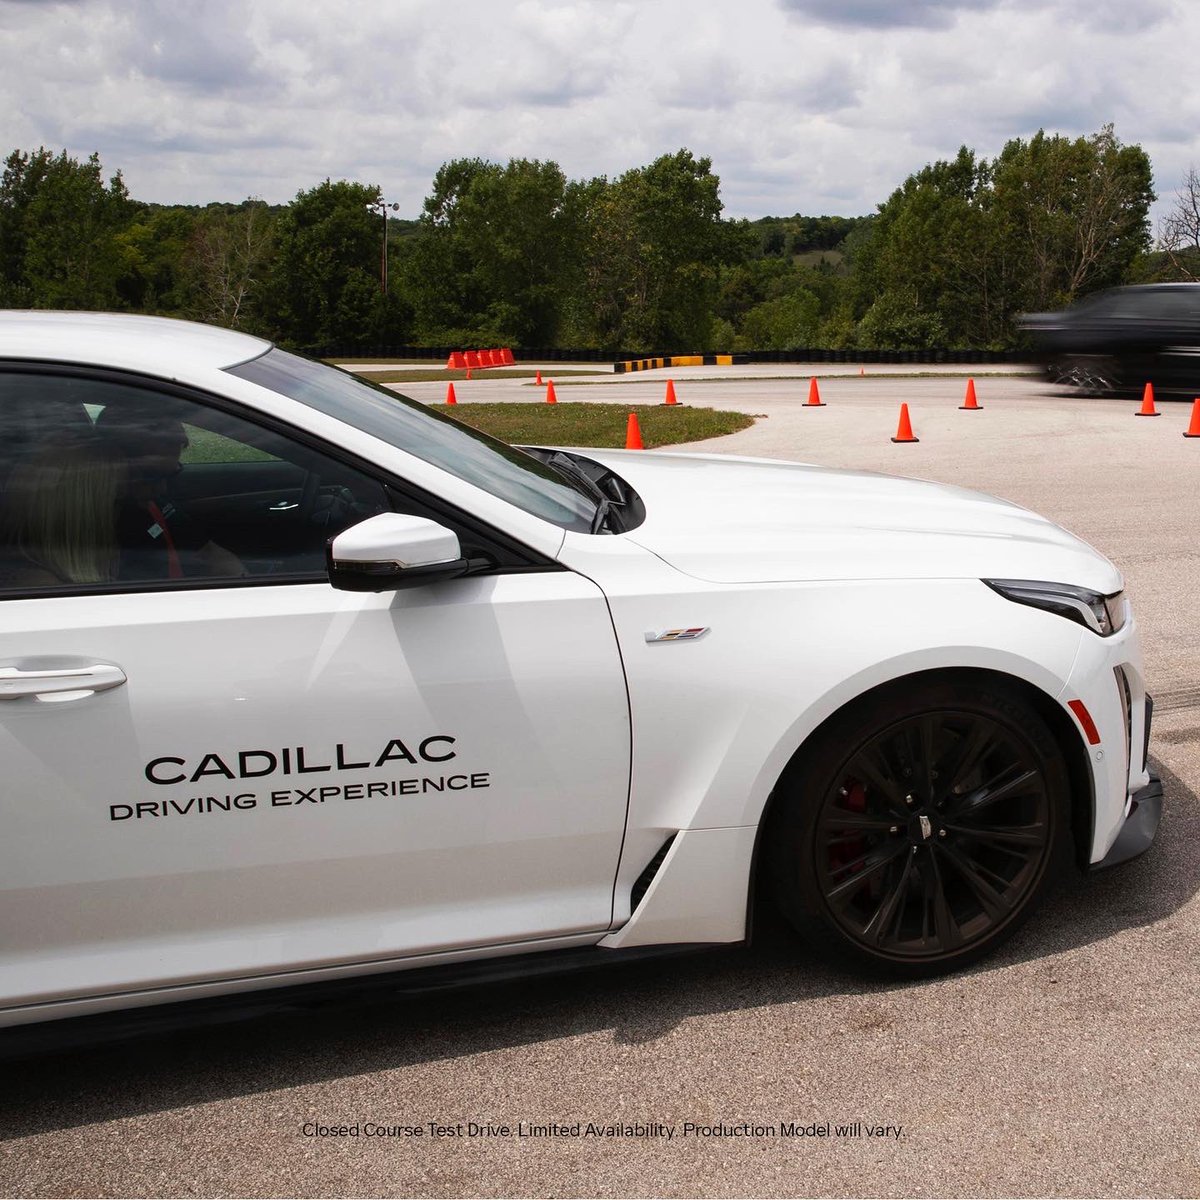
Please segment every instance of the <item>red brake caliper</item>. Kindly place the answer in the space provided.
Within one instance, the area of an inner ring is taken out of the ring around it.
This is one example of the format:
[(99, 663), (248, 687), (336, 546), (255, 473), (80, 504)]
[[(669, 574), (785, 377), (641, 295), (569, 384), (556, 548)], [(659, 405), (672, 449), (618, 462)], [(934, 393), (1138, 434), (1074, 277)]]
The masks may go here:
[[(830, 870), (835, 871), (862, 858), (866, 850), (866, 841), (861, 835), (841, 841), (830, 847)], [(839, 797), (841, 801), (840, 807), (850, 812), (865, 813), (867, 808), (865, 788), (861, 782), (852, 778), (846, 778), (843, 783), (841, 789), (845, 794)]]

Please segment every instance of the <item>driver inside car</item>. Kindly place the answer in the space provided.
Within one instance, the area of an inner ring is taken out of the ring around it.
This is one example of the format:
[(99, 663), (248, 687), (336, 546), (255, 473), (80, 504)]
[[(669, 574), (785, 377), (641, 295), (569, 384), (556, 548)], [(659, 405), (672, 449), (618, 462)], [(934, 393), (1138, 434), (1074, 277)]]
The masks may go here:
[(171, 481), (184, 469), (180, 458), (189, 443), (183, 424), (177, 418), (160, 416), (135, 406), (107, 407), (97, 416), (95, 428), (103, 444), (113, 447), (126, 460), (126, 492), (118, 509), (117, 538), (120, 549), (118, 578), (126, 580), (178, 579), (195, 576), (239, 577), (248, 573), (236, 555), (212, 540), (204, 526), (184, 511), (170, 496)]

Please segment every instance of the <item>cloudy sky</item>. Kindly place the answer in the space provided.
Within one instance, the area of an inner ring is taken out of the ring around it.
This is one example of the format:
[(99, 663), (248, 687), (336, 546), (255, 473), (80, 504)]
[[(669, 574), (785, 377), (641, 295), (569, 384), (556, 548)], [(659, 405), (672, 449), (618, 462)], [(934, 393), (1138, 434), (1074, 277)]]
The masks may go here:
[(43, 145), (82, 157), (97, 150), (107, 171), (121, 169), (135, 198), (161, 202), (238, 201), (251, 195), (282, 203), (328, 176), (381, 185), (402, 216), (417, 216), (438, 165), (453, 157), (553, 159), (573, 178), (618, 174), (683, 146), (714, 161), (727, 216), (861, 214), (872, 211), (910, 172), (967, 144), (986, 157), (1040, 128), (1077, 137), (1112, 122), (1121, 141), (1140, 143), (1152, 158), (1161, 211), (1191, 164), (1200, 165), (1200, 89), (1193, 80), (1200, 16), (1197, 0), (766, 0), (154, 0), (0, 0), (0, 152)]

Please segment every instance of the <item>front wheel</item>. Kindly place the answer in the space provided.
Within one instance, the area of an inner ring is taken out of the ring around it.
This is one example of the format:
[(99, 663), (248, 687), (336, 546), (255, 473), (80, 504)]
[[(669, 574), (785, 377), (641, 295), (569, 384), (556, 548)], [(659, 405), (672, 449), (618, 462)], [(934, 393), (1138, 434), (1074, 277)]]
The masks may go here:
[(1052, 364), (1049, 369), (1051, 381), (1069, 389), (1076, 395), (1084, 397), (1107, 396), (1116, 395), (1121, 385), (1114, 361), (1106, 355), (1078, 356)]
[(833, 719), (818, 746), (791, 765), (783, 780), (772, 830), (770, 872), (782, 911), (802, 933), (860, 961), (910, 975), (944, 972), (985, 954), (1014, 932), (1033, 911), (1067, 846), (1068, 780), (1060, 750), (1041, 717), (1017, 691), (1001, 686), (930, 681), (891, 687)]

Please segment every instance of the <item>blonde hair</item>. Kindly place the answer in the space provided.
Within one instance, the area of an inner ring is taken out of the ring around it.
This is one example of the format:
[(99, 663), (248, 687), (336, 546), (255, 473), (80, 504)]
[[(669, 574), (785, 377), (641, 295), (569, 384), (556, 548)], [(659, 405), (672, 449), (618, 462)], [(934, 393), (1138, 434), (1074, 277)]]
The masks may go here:
[(115, 578), (119, 557), (116, 527), (117, 506), (125, 485), (124, 461), (105, 447), (91, 443), (70, 443), (47, 447), (12, 473), (5, 490), (12, 538), (24, 556), (66, 582), (85, 583), (105, 582)]

